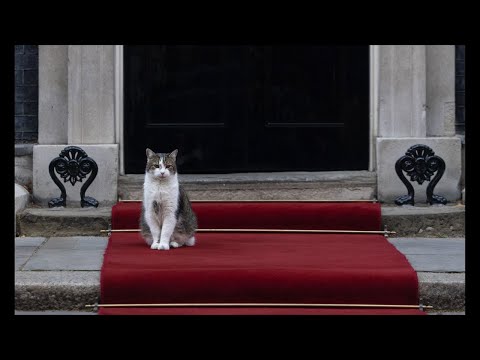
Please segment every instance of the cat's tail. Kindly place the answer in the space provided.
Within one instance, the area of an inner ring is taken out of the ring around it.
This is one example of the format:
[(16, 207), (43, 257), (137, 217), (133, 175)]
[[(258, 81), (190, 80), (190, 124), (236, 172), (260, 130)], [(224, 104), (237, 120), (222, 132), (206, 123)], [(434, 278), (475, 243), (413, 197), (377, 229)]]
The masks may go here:
[(185, 245), (188, 246), (193, 246), (195, 245), (195, 241), (196, 241), (194, 236), (191, 237), (185, 241)]
[(195, 244), (195, 239), (196, 238), (192, 237), (183, 242), (171, 241), (170, 244), (171, 247), (176, 248), (183, 246), (183, 245), (188, 246), (194, 246)]
[(141, 234), (146, 243), (150, 246), (151, 246), (153, 242), (153, 238), (150, 233), (147, 233), (143, 231), (141, 231)]
[(151, 236), (145, 235), (142, 234), (143, 239), (144, 239), (148, 246), (151, 246), (153, 242), (153, 238)]

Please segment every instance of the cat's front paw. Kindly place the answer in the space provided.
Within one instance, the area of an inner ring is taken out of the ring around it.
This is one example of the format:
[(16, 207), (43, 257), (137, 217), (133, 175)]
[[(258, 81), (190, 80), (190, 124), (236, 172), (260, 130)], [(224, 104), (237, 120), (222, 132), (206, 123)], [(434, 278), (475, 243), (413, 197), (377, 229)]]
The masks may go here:
[(153, 242), (150, 247), (151, 249), (155, 250), (159, 249), (160, 243), (156, 242)]
[(158, 250), (169, 250), (170, 248), (169, 244), (167, 243), (159, 243)]

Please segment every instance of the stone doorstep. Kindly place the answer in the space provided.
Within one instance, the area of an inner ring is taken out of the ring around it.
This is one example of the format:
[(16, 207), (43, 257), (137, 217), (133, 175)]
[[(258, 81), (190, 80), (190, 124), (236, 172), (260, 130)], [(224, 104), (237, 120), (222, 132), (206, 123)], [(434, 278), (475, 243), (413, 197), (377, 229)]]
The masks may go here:
[[(17, 214), (17, 235), (22, 236), (43, 236), (47, 237), (56, 236), (101, 236), (100, 230), (108, 229), (111, 216), (111, 207), (89, 208), (63, 208), (55, 209), (30, 207)], [(428, 207), (412, 206), (397, 207), (388, 205), (382, 205), (382, 220), (387, 229), (397, 232), (397, 237), (465, 237), (465, 205), (432, 206)]]
[[(16, 271), (15, 276), (15, 309), (28, 311), (57, 310), (77, 310), (86, 311), (85, 305), (97, 303), (99, 299), (100, 289), (100, 271)], [(438, 273), (418, 272), (419, 281), (420, 303), (433, 306), (432, 312), (457, 311), (465, 311), (465, 273)]]
[[(179, 180), (188, 192), (191, 199), (200, 200), (223, 200), (276, 199), (299, 200), (322, 199), (373, 199), (376, 191), (376, 173), (365, 171), (340, 171), (338, 172), (292, 172), (270, 173), (254, 173), (191, 175), (179, 175)], [(132, 174), (119, 176), (118, 185), (118, 194), (121, 199), (131, 200), (141, 199), (144, 175)]]

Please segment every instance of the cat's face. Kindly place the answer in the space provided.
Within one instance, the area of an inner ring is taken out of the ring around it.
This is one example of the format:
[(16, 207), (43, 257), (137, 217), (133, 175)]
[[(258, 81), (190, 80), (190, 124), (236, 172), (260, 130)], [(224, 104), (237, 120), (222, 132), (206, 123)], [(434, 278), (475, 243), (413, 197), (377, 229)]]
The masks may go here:
[(176, 158), (178, 150), (176, 149), (170, 153), (156, 153), (148, 148), (146, 150), (147, 161), (146, 166), (146, 172), (159, 179), (167, 179), (177, 173)]

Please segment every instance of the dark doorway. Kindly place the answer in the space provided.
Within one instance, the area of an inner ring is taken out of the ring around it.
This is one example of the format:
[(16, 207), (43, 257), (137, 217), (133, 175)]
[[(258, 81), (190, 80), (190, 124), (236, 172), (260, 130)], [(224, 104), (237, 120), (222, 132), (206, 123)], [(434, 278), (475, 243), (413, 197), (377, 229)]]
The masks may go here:
[(125, 173), (143, 173), (145, 166), (145, 148), (150, 147), (153, 151), (164, 152), (179, 148), (178, 160), (180, 173), (207, 173), (293, 171), (362, 170), (368, 169), (369, 147), (369, 46), (161, 46), (124, 46), (124, 69)]

